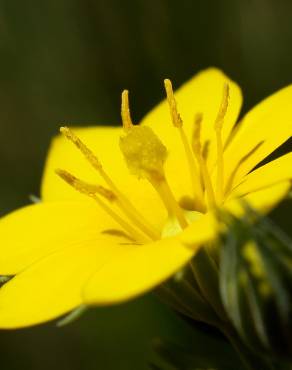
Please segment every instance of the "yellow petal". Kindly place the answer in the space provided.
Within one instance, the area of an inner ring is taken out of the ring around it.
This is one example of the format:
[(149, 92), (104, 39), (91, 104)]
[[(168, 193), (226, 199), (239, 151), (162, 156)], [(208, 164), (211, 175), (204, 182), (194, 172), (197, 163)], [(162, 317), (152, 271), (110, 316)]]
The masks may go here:
[(194, 222), (187, 228), (184, 231), (179, 237), (182, 243), (187, 246), (191, 248), (195, 248), (196, 250), (197, 243), (202, 244), (208, 241), (215, 240), (218, 235), (220, 231), (218, 223), (214, 213), (213, 212), (209, 212)]
[(279, 202), (285, 198), (291, 187), (290, 181), (283, 181), (281, 182), (266, 188), (256, 191), (251, 192), (243, 197), (231, 199), (225, 203), (224, 207), (225, 209), (237, 215), (241, 215), (244, 210), (243, 201), (247, 203), (252, 208), (256, 211), (261, 214), (265, 214), (271, 211)]
[(231, 199), (235, 195), (242, 195), (265, 188), (283, 181), (287, 180), (292, 179), (292, 152), (287, 154), (280, 157), (253, 171), (246, 176), (244, 178), (240, 184), (231, 192), (230, 197)]
[[(74, 128), (73, 130), (97, 156), (100, 160), (105, 170), (120, 189), (130, 199), (137, 209), (142, 211), (144, 216), (158, 227), (164, 222), (166, 215), (162, 204), (155, 191), (147, 181), (143, 180), (139, 180), (134, 176), (130, 174), (119, 147), (119, 139), (123, 132), (121, 128), (115, 127), (94, 127), (90, 128)], [(86, 201), (87, 199), (85, 195), (79, 193), (59, 178), (55, 173), (55, 168), (62, 168), (74, 174), (83, 180), (93, 183), (104, 184), (99, 175), (84, 158), (74, 145), (62, 136), (58, 136), (53, 141), (48, 156), (44, 172), (42, 184), (42, 197), (43, 201), (71, 200)]]
[(120, 237), (113, 237), (101, 235), (93, 241), (87, 241), (70, 246), (47, 257), (37, 262), (5, 284), (0, 290), (0, 328), (4, 328), (9, 329), (29, 326), (48, 321), (66, 313), (82, 304), (81, 292), (84, 285), (92, 273), (102, 265), (109, 259), (133, 246), (121, 245), (117, 244), (127, 240)]
[[(91, 304), (103, 305), (119, 303), (125, 301), (149, 290), (158, 285), (172, 275), (181, 267), (190, 260), (201, 244), (215, 238), (219, 231), (218, 225), (212, 212), (203, 216), (193, 223), (182, 233), (175, 238), (167, 238), (157, 242), (130, 250), (111, 260), (106, 264), (92, 276), (86, 285), (84, 292), (84, 298), (86, 303)], [(287, 194), (290, 185), (288, 181), (250, 194), (244, 198), (253, 208), (259, 212), (267, 212)], [(225, 205), (226, 210), (238, 215), (243, 213), (242, 200), (237, 199), (229, 202)], [(187, 245), (187, 248), (182, 247), (181, 242)]]
[(0, 275), (14, 275), (42, 257), (47, 255), (59, 249), (87, 240), (94, 240), (101, 230), (108, 229), (118, 228), (114, 221), (101, 210), (98, 207), (94, 202), (53, 202), (51, 203), (41, 203), (25, 207), (10, 214), (0, 220)]
[(224, 155), (225, 159), (225, 174), (226, 182), (231, 183), (235, 186), (243, 179), (241, 178), (253, 169), (256, 165), (292, 136), (292, 107), (291, 103), (292, 97), (292, 85), (291, 85), (270, 96), (250, 111), (243, 119), (239, 125), (232, 140), (226, 150)]
[(100, 305), (114, 304), (126, 301), (150, 290), (164, 281), (176, 272), (185, 264), (190, 260), (196, 251), (195, 247), (193, 250), (184, 246), (175, 238), (166, 238), (159, 241), (146, 245), (131, 249), (110, 261), (106, 264), (92, 276), (86, 285), (84, 291), (84, 299), (86, 303)]
[[(184, 128), (189, 139), (191, 139), (193, 128), (195, 115), (198, 113), (203, 113), (203, 121), (201, 134), (202, 140), (202, 145), (208, 141), (210, 141), (209, 149), (210, 167), (214, 160), (215, 138), (214, 123), (219, 110), (223, 92), (224, 83), (228, 82), (230, 86), (230, 95), (229, 104), (222, 131), (223, 143), (225, 143), (238, 116), (242, 102), (242, 95), (239, 87), (222, 72), (214, 67), (201, 72), (196, 75), (189, 81), (182, 85), (175, 93), (175, 97), (177, 101), (178, 110), (181, 115), (184, 124)], [(167, 101), (165, 99), (157, 106), (142, 120), (141, 124), (149, 125), (152, 128), (169, 150), (169, 157), (166, 163), (166, 174), (173, 189), (178, 196), (186, 195), (191, 193), (191, 187), (189, 179), (189, 171), (183, 147), (178, 130), (172, 124)], [(177, 177), (177, 173), (184, 174)]]
[[(266, 214), (278, 204), (287, 194), (290, 188), (290, 181), (284, 181), (282, 182), (264, 189), (252, 192), (244, 196), (231, 199), (223, 205), (222, 210), (225, 210), (237, 216), (242, 216), (245, 210), (244, 203), (246, 203), (253, 209), (260, 214)], [(215, 240), (219, 232), (223, 231), (222, 226), (218, 224), (215, 212), (209, 212), (191, 225), (182, 233), (180, 239), (182, 243), (190, 247), (196, 246), (198, 232), (204, 240)]]

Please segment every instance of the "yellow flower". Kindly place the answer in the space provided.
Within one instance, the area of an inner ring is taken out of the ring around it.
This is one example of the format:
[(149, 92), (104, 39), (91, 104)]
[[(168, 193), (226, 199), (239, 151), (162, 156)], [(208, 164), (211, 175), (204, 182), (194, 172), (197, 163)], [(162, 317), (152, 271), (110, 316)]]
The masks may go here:
[(122, 107), (123, 128), (113, 127), (81, 128), (72, 131), (62, 128), (63, 135), (53, 141), (44, 172), (40, 203), (22, 208), (0, 220), (0, 275), (15, 275), (0, 290), (0, 328), (23, 327), (51, 320), (83, 304), (107, 305), (125, 301), (151, 289), (167, 279), (191, 259), (200, 245), (215, 235), (212, 211), (215, 207), (226, 207), (236, 212), (240, 209), (238, 198), (245, 199), (260, 212), (266, 212), (281, 200), (288, 192), (292, 175), (292, 152), (254, 170), (258, 164), (292, 135), (292, 86), (282, 89), (251, 110), (234, 129), (242, 101), (241, 92), (237, 85), (217, 69), (209, 69), (200, 73), (178, 90), (174, 98), (170, 81), (166, 79), (165, 84), (168, 99), (157, 106), (144, 118), (139, 126), (132, 125), (129, 109), (127, 92), (123, 92)]

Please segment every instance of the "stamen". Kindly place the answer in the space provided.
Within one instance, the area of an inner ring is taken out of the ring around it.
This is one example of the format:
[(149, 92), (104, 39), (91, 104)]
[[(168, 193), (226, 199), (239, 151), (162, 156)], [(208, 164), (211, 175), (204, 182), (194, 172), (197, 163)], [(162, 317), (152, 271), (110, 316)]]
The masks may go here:
[(116, 187), (110, 178), (105, 172), (99, 160), (98, 159), (90, 149), (81, 141), (77, 135), (67, 127), (60, 127), (60, 132), (64, 134), (66, 138), (72, 142), (81, 152), (92, 166), (94, 169), (98, 171), (101, 176), (105, 181), (113, 192), (117, 194), (118, 196), (118, 192)]
[(121, 113), (121, 114), (123, 126), (124, 129), (127, 130), (131, 129), (133, 127), (133, 123), (131, 117), (129, 105), (129, 92), (128, 90), (124, 90), (122, 93)]
[(225, 83), (223, 88), (223, 92), (221, 104), (219, 110), (217, 117), (215, 121), (214, 128), (216, 133), (217, 151), (217, 188), (216, 186), (218, 201), (220, 203), (222, 203), (224, 195), (224, 164), (223, 151), (224, 153), (222, 138), (222, 129), (224, 121), (225, 116), (227, 111), (229, 98), (229, 84)]
[(178, 114), (177, 105), (174, 95), (171, 81), (169, 79), (165, 79), (164, 82), (166, 93), (173, 125), (179, 130), (181, 139), (183, 144), (189, 168), (191, 181), (193, 189), (195, 204), (195, 208), (199, 210), (204, 210), (204, 200), (202, 187), (201, 187), (199, 171), (195, 162), (185, 131), (183, 127), (183, 122), (179, 113)]
[(88, 184), (77, 178), (73, 175), (68, 172), (63, 170), (57, 169), (56, 172), (64, 181), (70, 185), (76, 190), (83, 194), (87, 195), (96, 201), (102, 209), (112, 217), (118, 224), (138, 242), (146, 243), (150, 242), (145, 237), (117, 214), (109, 207), (98, 197), (96, 195), (96, 186)]
[(93, 194), (98, 194), (102, 196), (108, 200), (112, 202), (117, 199), (116, 198), (115, 194), (110, 190), (100, 185), (95, 185), (87, 183), (79, 179), (70, 173), (64, 170), (60, 169), (56, 169), (55, 171), (57, 175), (58, 175), (64, 180), (78, 191), (82, 193), (90, 194), (95, 195)]
[(120, 147), (130, 172), (139, 178), (144, 178), (149, 181), (157, 192), (164, 204), (170, 216), (177, 218), (180, 223), (182, 228), (186, 228), (187, 224), (182, 211), (175, 199), (166, 180), (164, 172), (164, 166), (167, 156), (167, 150), (160, 140), (148, 126), (134, 126), (125, 136), (120, 138)]
[(92, 166), (96, 169), (107, 184), (114, 195), (115, 193), (117, 204), (129, 218), (134, 223), (147, 235), (153, 240), (157, 240), (160, 238), (160, 234), (136, 209), (128, 199), (124, 196), (104, 170), (101, 164), (98, 159), (88, 147), (67, 127), (61, 127), (60, 130), (65, 136), (69, 140), (76, 145), (76, 146), (82, 153)]
[[(204, 155), (201, 146), (201, 142), (200, 138), (201, 134), (201, 123), (203, 118), (202, 114), (197, 114), (195, 118), (192, 142), (193, 151), (200, 167), (203, 180), (207, 197), (209, 208), (214, 207), (216, 203), (215, 200), (214, 192), (212, 184), (207, 167)], [(203, 151), (206, 152), (206, 146)]]

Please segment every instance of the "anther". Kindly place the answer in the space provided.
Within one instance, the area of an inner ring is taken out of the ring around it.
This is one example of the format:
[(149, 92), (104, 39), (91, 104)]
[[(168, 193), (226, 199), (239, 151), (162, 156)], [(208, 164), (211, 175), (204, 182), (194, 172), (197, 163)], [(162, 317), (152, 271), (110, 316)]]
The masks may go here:
[(201, 125), (203, 118), (203, 117), (202, 113), (198, 113), (195, 115), (193, 132), (192, 139), (192, 146), (194, 151), (196, 155), (200, 153), (201, 151), (201, 144), (200, 140), (201, 132)]
[(98, 159), (97, 158), (87, 146), (75, 135), (73, 131), (72, 131), (67, 127), (60, 127), (60, 132), (77, 147), (96, 170), (101, 171), (102, 167)]
[(172, 122), (175, 127), (182, 127), (183, 123), (181, 118), (179, 114), (177, 109), (177, 105), (173, 92), (172, 84), (170, 80), (169, 79), (165, 79), (164, 82), (164, 84), (167, 96), (167, 100), (169, 105)]
[(134, 126), (132, 121), (130, 112), (129, 103), (129, 94), (128, 90), (124, 90), (122, 93), (121, 106), (121, 114), (123, 126), (124, 129), (127, 130), (131, 129)]
[(60, 127), (60, 132), (64, 134), (66, 138), (70, 141), (77, 147), (92, 166), (94, 169), (98, 171), (100, 175), (108, 185), (111, 190), (117, 195), (121, 195), (120, 193), (110, 178), (104, 170), (100, 162), (93, 152), (88, 148), (76, 134), (67, 127)]
[(62, 169), (56, 169), (55, 171), (57, 175), (61, 177), (62, 179), (73, 187), (78, 191), (84, 194), (89, 195), (99, 194), (100, 195), (107, 199), (108, 201), (112, 202), (116, 200), (116, 195), (110, 190), (100, 185), (96, 185), (87, 183), (79, 179), (70, 173)]
[(224, 119), (227, 111), (229, 100), (229, 91), (230, 91), (228, 83), (224, 83), (223, 87), (223, 91), (221, 103), (218, 114), (217, 115), (214, 126), (215, 130), (221, 130), (223, 125)]

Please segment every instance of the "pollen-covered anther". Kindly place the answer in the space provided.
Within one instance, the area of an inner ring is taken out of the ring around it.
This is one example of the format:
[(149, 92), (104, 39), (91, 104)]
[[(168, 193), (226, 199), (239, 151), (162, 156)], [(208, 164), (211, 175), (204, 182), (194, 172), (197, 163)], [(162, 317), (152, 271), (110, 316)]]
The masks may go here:
[(99, 194), (100, 195), (107, 199), (108, 201), (112, 201), (116, 200), (116, 197), (114, 193), (110, 190), (100, 185), (98, 185), (90, 184), (79, 179), (70, 173), (64, 170), (60, 169), (56, 169), (55, 171), (57, 175), (58, 175), (66, 182), (78, 191), (82, 193), (90, 196), (91, 195)]
[(86, 158), (96, 170), (100, 171), (102, 169), (102, 165), (101, 164), (97, 158), (93, 153), (80, 139), (77, 135), (67, 127), (60, 127), (60, 132), (80, 150)]
[(203, 118), (203, 117), (202, 113), (198, 113), (195, 115), (193, 132), (192, 139), (192, 144), (193, 150), (197, 157), (201, 152), (201, 143), (200, 139), (201, 133), (201, 125)]
[(130, 129), (134, 126), (131, 117), (129, 103), (129, 92), (128, 90), (124, 90), (122, 93), (121, 106), (121, 115), (122, 119), (123, 127), (126, 131)]
[(164, 166), (167, 156), (167, 149), (160, 140), (150, 128), (146, 126), (133, 126), (126, 135), (120, 138), (120, 147), (130, 172), (140, 178), (146, 178), (149, 180), (156, 179), (154, 180), (164, 179)]
[(175, 127), (182, 127), (183, 123), (183, 122), (179, 113), (178, 113), (176, 100), (175, 99), (174, 95), (171, 81), (169, 79), (165, 79), (164, 81), (165, 91), (166, 89), (167, 100), (169, 105), (172, 122)]
[(223, 87), (223, 91), (221, 103), (215, 122), (214, 127), (216, 131), (222, 129), (223, 124), (225, 116), (226, 115), (229, 102), (229, 97), (230, 95), (229, 90), (229, 85), (228, 83), (224, 83)]

